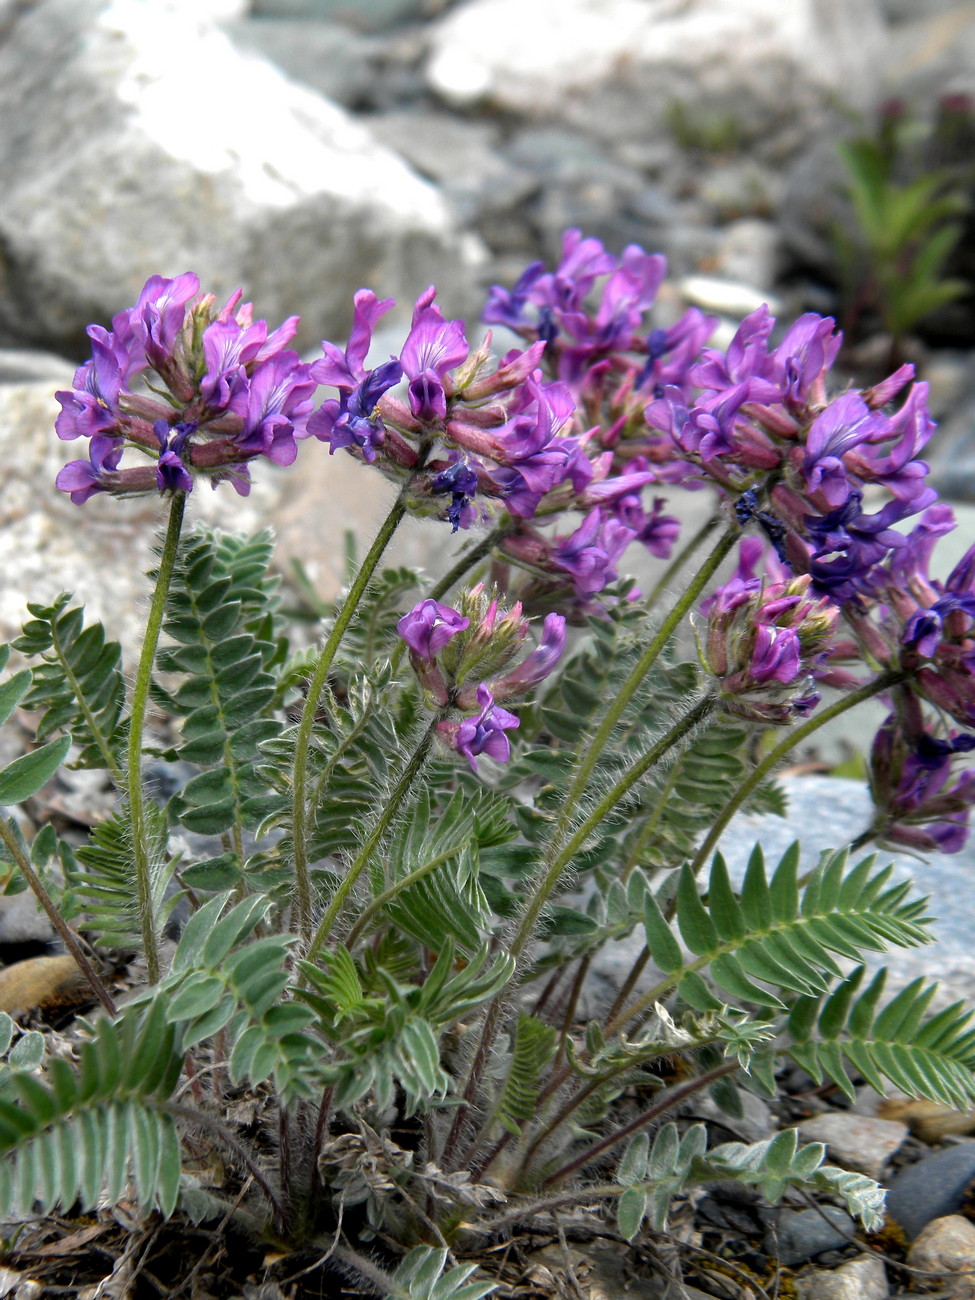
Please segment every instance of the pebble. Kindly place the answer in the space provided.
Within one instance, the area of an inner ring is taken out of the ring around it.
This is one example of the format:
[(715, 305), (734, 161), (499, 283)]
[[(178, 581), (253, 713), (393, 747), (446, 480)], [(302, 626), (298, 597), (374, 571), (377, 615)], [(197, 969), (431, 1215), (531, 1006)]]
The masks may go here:
[(897, 1121), (874, 1118), (846, 1112), (832, 1112), (813, 1117), (798, 1124), (799, 1133), (804, 1142), (818, 1141), (827, 1144), (830, 1159), (845, 1168), (863, 1173), (880, 1182), (888, 1161), (907, 1138), (909, 1130), (906, 1124)]
[(913, 1240), (932, 1221), (953, 1213), (961, 1208), (975, 1179), (975, 1141), (962, 1139), (950, 1146), (925, 1156), (919, 1161), (902, 1169), (890, 1183), (887, 1198), (887, 1212)]
[(856, 1228), (854, 1221), (844, 1210), (834, 1206), (824, 1206), (821, 1210), (811, 1209), (796, 1211), (783, 1208), (775, 1212), (766, 1231), (766, 1247), (783, 1265), (789, 1267), (806, 1262), (830, 1250), (838, 1249), (847, 1245)]
[[(967, 1219), (955, 1214), (936, 1219), (928, 1224), (914, 1242), (908, 1254), (907, 1261), (912, 1267), (950, 1274), (968, 1274), (955, 1278), (947, 1294), (951, 1300), (971, 1300), (975, 1295), (975, 1226)], [(942, 1284), (948, 1279), (941, 1278)]]
[(876, 1256), (864, 1254), (831, 1270), (815, 1270), (795, 1280), (799, 1300), (884, 1300), (890, 1293), (883, 1261)]

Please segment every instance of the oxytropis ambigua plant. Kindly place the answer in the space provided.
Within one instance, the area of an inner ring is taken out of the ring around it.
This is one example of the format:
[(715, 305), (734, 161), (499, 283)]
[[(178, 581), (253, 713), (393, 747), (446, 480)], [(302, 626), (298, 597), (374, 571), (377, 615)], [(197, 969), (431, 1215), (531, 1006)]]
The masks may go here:
[[(766, 308), (746, 318), (726, 351), (706, 346), (715, 323), (694, 309), (664, 325), (650, 323), (665, 261), (631, 246), (618, 258), (571, 230), (555, 271), (534, 263), (511, 290), (492, 289), (484, 317), (522, 340), (499, 357), (421, 293), (399, 355), (371, 366), (371, 334), (392, 302), (358, 291), (350, 340), (308, 364), (289, 348), (294, 320), (271, 332), (236, 295), (220, 309), (192, 275), (150, 279), (135, 307), (90, 330), (92, 355), (60, 398), (59, 436), (88, 439), (89, 456), (63, 468), (57, 484), (81, 506), (94, 494), (157, 493), (168, 506), (143, 651), (130, 688), (115, 643), (65, 597), (32, 613), (14, 647), (29, 663), (0, 687), (4, 718), (19, 704), (38, 713), (38, 748), (0, 772), (0, 804), (25, 800), (65, 761), (106, 770), (118, 789), (117, 812), (78, 847), (0, 820), (9, 886), (36, 890), (103, 1005), (74, 1063), (52, 1057), (37, 1073), (12, 1063), (0, 1085), (0, 1192), (7, 1207), (91, 1206), (132, 1179), (141, 1205), (200, 1218), (235, 1215), (276, 1241), (323, 1248), (391, 1295), (478, 1296), (492, 1289), (457, 1260), (494, 1236), (575, 1202), (612, 1206), (623, 1237), (664, 1231), (671, 1202), (701, 1179), (735, 1178), (776, 1201), (791, 1184), (839, 1198), (870, 1227), (881, 1221), (882, 1192), (867, 1178), (825, 1166), (822, 1146), (797, 1148), (794, 1129), (763, 1143), (708, 1146), (703, 1127), (680, 1122), (680, 1103), (704, 1088), (733, 1111), (742, 1088), (775, 1095), (777, 1063), (787, 1057), (851, 1095), (856, 1078), (958, 1106), (975, 1102), (975, 1034), (959, 1005), (925, 1020), (933, 989), (914, 983), (881, 1007), (883, 972), (861, 989), (868, 954), (929, 941), (924, 905), (870, 856), (848, 866), (846, 844), (800, 878), (797, 846), (769, 874), (759, 849), (736, 884), (715, 846), (738, 807), (784, 810), (770, 776), (786, 754), (825, 722), (878, 695), (890, 710), (869, 755), (875, 817), (858, 841), (957, 851), (968, 833), (975, 723), (975, 550), (941, 583), (928, 576), (932, 546), (953, 524), (918, 459), (934, 427), (909, 365), (867, 391), (830, 384), (840, 339), (831, 320), (806, 314), (777, 339)], [(290, 465), (303, 438), (358, 459), (397, 484), (396, 500), (311, 652), (293, 651), (270, 567), (271, 542), (182, 529), (184, 508), (201, 476), (247, 491), (252, 460)], [(472, 539), (440, 578), (380, 565), (405, 514)], [(646, 944), (611, 1005), (579, 1019), (580, 992), (599, 948), (637, 930)], [(80, 935), (143, 954), (148, 983), (122, 1006)], [(183, 1166), (185, 1133), (220, 1150), (241, 1177), (225, 1189)], [(708, 520), (681, 548), (667, 493), (703, 489)], [(635, 542), (666, 564), (648, 596), (617, 576), (623, 554)], [(147, 755), (193, 773), (163, 807), (143, 789)], [(149, 698), (171, 718), (165, 735), (145, 735)], [(173, 953), (161, 939), (176, 900), (182, 929)], [(232, 1102), (245, 1093), (258, 1120), (246, 1131)], [(565, 906), (567, 884), (585, 885), (586, 903)], [(386, 1261), (362, 1253), (382, 1233)]]

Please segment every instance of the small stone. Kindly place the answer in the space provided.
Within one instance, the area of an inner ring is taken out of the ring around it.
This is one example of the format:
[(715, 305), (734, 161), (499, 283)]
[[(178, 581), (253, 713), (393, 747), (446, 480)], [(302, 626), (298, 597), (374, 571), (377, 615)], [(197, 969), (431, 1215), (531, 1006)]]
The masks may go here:
[(37, 1009), (64, 1009), (77, 1007), (89, 999), (91, 995), (90, 987), (72, 957), (66, 956), (37, 957), (16, 963), (0, 971), (0, 1010), (12, 1015)]
[(707, 311), (715, 311), (742, 318), (766, 304), (774, 315), (781, 309), (778, 299), (749, 285), (710, 276), (690, 276), (683, 279), (678, 287), (688, 302)]
[(975, 1178), (975, 1140), (960, 1140), (954, 1145), (926, 1156), (901, 1170), (888, 1186), (887, 1209), (889, 1216), (897, 1222), (911, 1238), (916, 1238), (930, 1221), (951, 1215), (961, 1207)]
[(693, 1116), (722, 1124), (736, 1139), (750, 1143), (762, 1141), (772, 1136), (777, 1126), (770, 1107), (761, 1098), (744, 1089), (737, 1089), (743, 1113), (740, 1117), (723, 1110), (710, 1094), (703, 1093), (693, 1102)]
[(904, 1098), (885, 1099), (878, 1105), (877, 1114), (882, 1118), (895, 1119), (908, 1124), (912, 1133), (922, 1141), (932, 1144), (941, 1142), (946, 1136), (953, 1134), (966, 1134), (975, 1131), (975, 1109), (961, 1111), (922, 1099)]
[(839, 1207), (825, 1206), (820, 1210), (812, 1209), (797, 1211), (782, 1208), (776, 1212), (766, 1231), (766, 1241), (769, 1252), (777, 1258), (782, 1265), (789, 1267), (806, 1262), (829, 1250), (838, 1249), (848, 1245), (856, 1226), (852, 1218)]
[(927, 1225), (914, 1242), (908, 1254), (907, 1262), (912, 1267), (948, 1274), (968, 1274), (953, 1281), (948, 1292), (952, 1300), (970, 1300), (975, 1294), (975, 1225), (960, 1215), (949, 1215), (934, 1220)]
[(873, 1118), (850, 1113), (832, 1112), (802, 1122), (798, 1127), (800, 1135), (804, 1141), (820, 1141), (827, 1145), (831, 1159), (845, 1168), (864, 1173), (877, 1180), (881, 1180), (887, 1162), (907, 1138), (909, 1131), (907, 1125), (896, 1121)]
[(847, 1262), (832, 1270), (815, 1270), (796, 1279), (796, 1287), (800, 1300), (884, 1300), (889, 1294), (889, 1286), (883, 1261), (876, 1256), (865, 1254)]

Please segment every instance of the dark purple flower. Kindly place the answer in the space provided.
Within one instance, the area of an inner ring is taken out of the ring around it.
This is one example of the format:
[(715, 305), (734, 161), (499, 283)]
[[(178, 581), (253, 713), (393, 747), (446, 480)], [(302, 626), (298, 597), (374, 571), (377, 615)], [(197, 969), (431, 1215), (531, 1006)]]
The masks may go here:
[(156, 480), (159, 491), (191, 491), (193, 484), (192, 478), (182, 458), (188, 438), (197, 430), (196, 422), (178, 423), (171, 427), (163, 420), (155, 422), (154, 431), (161, 447), (156, 470)]
[(472, 502), (478, 487), (478, 477), (476, 472), (468, 462), (458, 458), (446, 468), (435, 475), (430, 481), (430, 492), (435, 495), (450, 493), (451, 502), (446, 511), (446, 520), (452, 524), (452, 532), (468, 527), (476, 514), (472, 508)]
[(753, 682), (760, 685), (773, 680), (781, 684), (790, 684), (801, 674), (801, 649), (798, 635), (794, 628), (760, 624), (757, 628), (751, 662), (748, 671)]
[(414, 655), (423, 660), (431, 661), (455, 635), (469, 627), (470, 620), (455, 610), (432, 599), (424, 599), (398, 621), (397, 630)]
[(55, 484), (57, 488), (70, 494), (72, 502), (77, 505), (83, 504), (95, 493), (112, 490), (119, 481), (118, 467), (124, 445), (118, 440), (96, 435), (91, 438), (89, 446), (89, 460), (78, 460), (70, 462), (61, 469), (56, 478)]
[[(519, 727), (519, 718), (494, 703), (494, 699), (486, 684), (482, 683), (477, 690), (477, 699), (481, 709), (479, 714), (460, 723), (451, 737), (452, 747), (460, 754), (467, 758), (473, 771), (477, 771), (477, 757), (484, 754), (498, 762), (506, 762), (510, 757), (510, 743), (504, 732)], [(438, 729), (444, 729), (440, 734), (451, 735), (446, 729), (450, 724), (440, 723)]]
[(869, 409), (857, 393), (850, 392), (836, 399), (813, 421), (806, 439), (804, 473), (808, 490), (821, 493), (826, 502), (833, 507), (841, 506), (850, 495), (851, 485), (843, 458), (845, 454), (861, 444), (884, 436), (889, 426), (885, 416)]
[[(329, 443), (331, 455), (340, 447), (354, 446), (360, 449), (365, 460), (371, 463), (376, 459), (377, 451), (385, 443), (385, 427), (375, 408), (379, 398), (399, 381), (402, 374), (399, 362), (394, 359), (366, 374), (360, 384), (350, 390), (342, 389), (339, 400), (329, 399), (307, 419), (306, 429), (309, 434)], [(312, 376), (318, 363), (313, 363)]]

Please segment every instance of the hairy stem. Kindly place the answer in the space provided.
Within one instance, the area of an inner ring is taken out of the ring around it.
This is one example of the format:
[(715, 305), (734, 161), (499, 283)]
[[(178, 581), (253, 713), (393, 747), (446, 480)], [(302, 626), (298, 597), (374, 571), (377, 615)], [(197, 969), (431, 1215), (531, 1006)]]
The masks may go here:
[(648, 610), (652, 610), (663, 593), (670, 585), (702, 544), (719, 525), (721, 521), (720, 515), (712, 514), (699, 529), (682, 547), (644, 600), (644, 607)]
[(690, 609), (699, 598), (738, 538), (740, 531), (736, 526), (727, 529), (661, 624), (620, 689), (593, 736), (584, 748), (558, 822), (554, 840), (556, 846), (566, 831), (574, 809), (587, 788), (598, 761), (634, 695)]
[(309, 828), (309, 810), (307, 793), (308, 761), (312, 734), (320, 697), (342, 638), (350, 623), (384, 553), (406, 511), (404, 492), (400, 494), (379, 531), (357, 574), (337, 615), (314, 668), (297, 732), (293, 768), (292, 792), (293, 808), (294, 906), (299, 934), (305, 941), (310, 936), (312, 923), (312, 893), (308, 854)]
[[(432, 720), (413, 753), (402, 775), (386, 801), (383, 810), (360, 850), (350, 865), (342, 881), (334, 893), (305, 954), (307, 961), (314, 961), (330, 934), (344, 902), (397, 813), (402, 802), (422, 767), (432, 742), (436, 726), (441, 717), (438, 713)], [(361, 930), (361, 918), (357, 930)]]
[(0, 818), (0, 839), (23, 875), (29, 887), (45, 912), (56, 932), (63, 941), (68, 952), (74, 959), (98, 1000), (109, 1015), (114, 1017), (118, 1011), (111, 996), (83, 950), (79, 937), (63, 919), (29, 859), (23, 852), (19, 841), (6, 818)]
[(692, 871), (697, 874), (707, 861), (728, 824), (744, 802), (765, 778), (799, 742), (836, 717), (905, 680), (907, 674), (901, 671), (889, 670), (870, 682), (816, 713), (803, 724), (789, 731), (781, 742), (760, 761), (725, 806), (700, 847), (691, 865)]
[[(675, 746), (681, 743), (711, 714), (717, 702), (714, 697), (704, 696), (643, 756), (633, 764), (596, 805), (550, 864), (524, 911), (519, 926), (507, 949), (519, 964), (543, 909), (565, 869), (596, 827), (610, 814), (635, 784)], [(463, 1126), (473, 1104), (485, 1062), (491, 1049), (501, 1018), (502, 1000), (500, 996), (492, 1001), (486, 1013), (480, 1041), (470, 1068), (462, 1102), (458, 1108), (441, 1158), (445, 1168), (454, 1155)], [(479, 1149), (484, 1139), (481, 1134), (474, 1143)]]
[(708, 1086), (716, 1080), (740, 1069), (737, 1060), (726, 1061), (692, 1080), (669, 1089), (658, 1101), (627, 1124), (611, 1133), (568, 1162), (544, 1180), (543, 1186), (556, 1185), (570, 1174), (590, 1163), (609, 1149), (638, 1131), (694, 1093)]
[(149, 856), (146, 808), (141, 773), (143, 733), (155, 657), (178, 548), (185, 506), (185, 492), (178, 491), (173, 494), (167, 530), (163, 545), (133, 693), (129, 727), (126, 789), (133, 845), (137, 905), (149, 982), (154, 984), (159, 979), (159, 961), (152, 893), (152, 874)]

